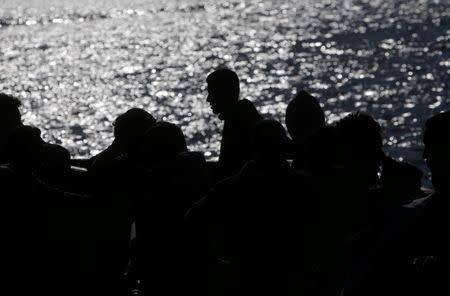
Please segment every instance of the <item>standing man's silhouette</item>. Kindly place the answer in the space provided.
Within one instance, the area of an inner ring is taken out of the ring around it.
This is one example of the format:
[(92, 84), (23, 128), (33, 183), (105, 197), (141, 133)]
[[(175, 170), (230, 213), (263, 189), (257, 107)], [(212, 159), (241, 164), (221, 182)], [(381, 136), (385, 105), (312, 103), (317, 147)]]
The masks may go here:
[(250, 101), (245, 99), (239, 100), (240, 89), (238, 76), (235, 72), (229, 69), (219, 69), (208, 75), (207, 79), (208, 89), (208, 95), (207, 100), (210, 104), (214, 114), (218, 114), (220, 119), (224, 121), (224, 125), (219, 160), (219, 168), (218, 177), (226, 177), (238, 172), (246, 162), (250, 160), (251, 153), (250, 146), (250, 132), (255, 123), (262, 119), (255, 107)]

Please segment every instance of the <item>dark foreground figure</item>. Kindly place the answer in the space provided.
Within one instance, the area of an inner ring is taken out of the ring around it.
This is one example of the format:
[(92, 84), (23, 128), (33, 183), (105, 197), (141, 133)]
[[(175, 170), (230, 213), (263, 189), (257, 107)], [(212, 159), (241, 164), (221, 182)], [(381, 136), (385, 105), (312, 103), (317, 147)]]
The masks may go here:
[(239, 173), (216, 184), (204, 199), (198, 202), (189, 212), (189, 218), (206, 239), (206, 243), (210, 246), (211, 258), (216, 261), (211, 263), (215, 271), (211, 276), (221, 276), (212, 281), (222, 281), (208, 295), (294, 295), (310, 292), (312, 266), (305, 249), (304, 234), (307, 225), (310, 203), (309, 185), (305, 176), (292, 169), (282, 155), (288, 140), (281, 124), (275, 121), (264, 120), (257, 123), (252, 133), (252, 158)]
[(88, 261), (90, 257), (84, 248), (82, 236), (83, 231), (88, 229), (84, 222), (86, 201), (82, 196), (63, 192), (49, 187), (41, 181), (38, 175), (41, 163), (41, 155), (45, 144), (40, 137), (40, 130), (28, 126), (20, 126), (11, 132), (5, 151), (9, 161), (7, 165), (0, 167), (0, 189), (2, 201), (1, 214), (1, 232), (4, 239), (0, 254), (3, 265), (1, 276), (3, 282), (2, 289), (9, 295), (24, 295), (38, 293), (44, 293), (48, 295), (57, 295), (62, 292), (66, 295), (79, 295), (88, 290), (89, 272), (84, 272), (92, 267)]
[(449, 171), (450, 163), (450, 137), (447, 130), (450, 125), (450, 112), (446, 112), (434, 116), (427, 121), (423, 138), (425, 146), (423, 156), (432, 174), (432, 181), (435, 191), (430, 195), (399, 208), (387, 221), (379, 234), (379, 239), (369, 247), (363, 255), (358, 257), (353, 263), (353, 268), (348, 278), (344, 295), (448, 295), (450, 291), (448, 284), (448, 280), (450, 273), (449, 250), (450, 202), (450, 175)]
[(141, 167), (135, 171), (135, 181), (133, 190), (137, 240), (136, 245), (137, 251), (135, 265), (141, 281), (141, 291), (146, 295), (174, 295), (188, 293), (199, 294), (200, 288), (196, 286), (202, 278), (197, 277), (197, 265), (201, 263), (196, 257), (191, 238), (186, 228), (185, 215), (190, 206), (206, 193), (206, 161), (201, 153), (188, 151), (183, 133), (180, 128), (173, 124), (165, 122), (158, 122), (149, 129), (143, 137), (143, 141), (139, 150)]

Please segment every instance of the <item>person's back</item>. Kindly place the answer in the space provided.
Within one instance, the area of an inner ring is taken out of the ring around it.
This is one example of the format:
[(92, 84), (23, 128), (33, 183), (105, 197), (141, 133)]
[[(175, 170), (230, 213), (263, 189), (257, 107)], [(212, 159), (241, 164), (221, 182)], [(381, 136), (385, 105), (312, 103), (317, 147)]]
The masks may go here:
[(255, 123), (261, 119), (261, 117), (251, 102), (247, 100), (240, 100), (237, 104), (235, 111), (229, 118), (225, 119), (219, 159), (219, 164), (223, 172), (223, 176), (229, 176), (238, 172), (242, 168), (245, 163), (249, 161), (251, 157), (250, 142), (250, 137), (251, 131)]
[(246, 162), (250, 160), (251, 156), (250, 147), (250, 133), (252, 128), (256, 122), (262, 119), (255, 107), (249, 100), (239, 100), (239, 94), (240, 90), (238, 77), (236, 73), (228, 69), (219, 69), (208, 75), (207, 79), (208, 87), (208, 96), (207, 100), (210, 104), (214, 114), (218, 114), (220, 119), (224, 120), (224, 125), (219, 160), (219, 171), (217, 179), (228, 177), (238, 172)]

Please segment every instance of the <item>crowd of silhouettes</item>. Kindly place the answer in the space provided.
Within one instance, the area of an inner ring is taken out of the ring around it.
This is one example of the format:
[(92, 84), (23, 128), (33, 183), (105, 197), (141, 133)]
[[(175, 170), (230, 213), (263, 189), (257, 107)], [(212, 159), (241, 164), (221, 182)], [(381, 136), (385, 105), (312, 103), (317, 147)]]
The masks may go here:
[(328, 124), (318, 99), (303, 90), (288, 104), (285, 123), (288, 133), (280, 122), (260, 115), (251, 101), (239, 99), (240, 85), (238, 74), (224, 67), (207, 76), (207, 101), (224, 124), (218, 162), (207, 162), (202, 152), (189, 151), (182, 129), (174, 123), (158, 121), (144, 109), (133, 108), (118, 116), (114, 123), (114, 141), (104, 151), (85, 161), (71, 159), (69, 152), (62, 146), (45, 142), (39, 129), (22, 123), (19, 99), (0, 93), (0, 226), (3, 239), (0, 248), (1, 276), (9, 295), (41, 294), (54, 295), (284, 295), (348, 296), (361, 295), (448, 295), (450, 289), (446, 281), (450, 273), (450, 111), (439, 113), (427, 120), (423, 135), (424, 151), (423, 156), (431, 172), (433, 189), (426, 193), (421, 184), (423, 172), (413, 165), (395, 160), (383, 152), (382, 127), (371, 115), (356, 111), (333, 124)]

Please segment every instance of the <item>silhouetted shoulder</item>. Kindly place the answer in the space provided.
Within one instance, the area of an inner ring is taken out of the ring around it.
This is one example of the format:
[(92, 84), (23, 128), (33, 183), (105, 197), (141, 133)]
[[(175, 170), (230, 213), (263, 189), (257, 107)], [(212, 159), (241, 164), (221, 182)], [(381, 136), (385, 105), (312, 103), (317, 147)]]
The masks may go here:
[(262, 116), (261, 116), (252, 102), (246, 99), (245, 99), (238, 101), (235, 115), (235, 119), (245, 121), (252, 122), (256, 122), (262, 119)]

